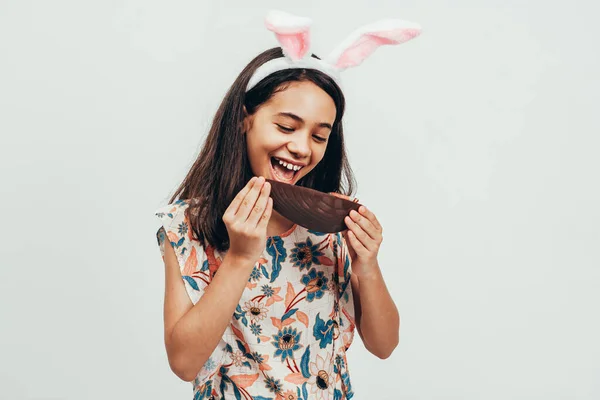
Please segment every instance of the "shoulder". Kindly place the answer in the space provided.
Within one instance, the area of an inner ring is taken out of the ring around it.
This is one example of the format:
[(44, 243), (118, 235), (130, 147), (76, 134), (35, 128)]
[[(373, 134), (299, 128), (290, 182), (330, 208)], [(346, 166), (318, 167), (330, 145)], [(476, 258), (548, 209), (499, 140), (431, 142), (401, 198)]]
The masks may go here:
[(156, 233), (158, 243), (162, 251), (164, 241), (167, 240), (171, 243), (178, 255), (185, 255), (191, 246), (193, 231), (191, 227), (185, 211), (190, 205), (189, 200), (177, 200), (177, 201), (159, 208), (155, 211), (155, 215), (161, 221), (161, 225)]
[(196, 216), (198, 212), (198, 208), (197, 206), (198, 202), (193, 199), (181, 199), (161, 207), (155, 210), (155, 216), (158, 217), (166, 232), (172, 231), (180, 233), (182, 235), (189, 232), (191, 227), (189, 215)]
[(173, 203), (164, 206), (159, 208), (155, 211), (155, 215), (163, 222), (163, 226), (166, 222), (170, 225), (173, 221), (181, 219), (185, 219), (185, 210), (189, 207), (190, 203), (189, 200), (178, 200)]

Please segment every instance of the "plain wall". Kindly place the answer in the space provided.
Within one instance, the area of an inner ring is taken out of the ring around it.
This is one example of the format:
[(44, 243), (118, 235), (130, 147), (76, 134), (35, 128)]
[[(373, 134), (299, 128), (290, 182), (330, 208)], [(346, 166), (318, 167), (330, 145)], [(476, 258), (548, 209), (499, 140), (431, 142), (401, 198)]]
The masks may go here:
[(160, 224), (153, 211), (165, 204), (194, 161), (222, 96), (249, 59), (277, 42), (263, 24), (264, 13), (273, 7), (313, 18), (313, 51), (323, 56), (357, 26), (390, 16), (422, 23), (422, 36), (401, 46), (381, 48), (362, 65), (343, 74), (348, 107), (345, 122), (348, 153), (359, 184), (357, 197), (376, 213), (385, 230), (379, 261), (401, 316), (401, 343), (389, 360), (378, 360), (357, 340), (348, 354), (356, 399), (556, 400), (561, 399), (600, 400), (600, 210), (599, 44), (598, 2), (518, 1), (275, 1), (31, 1), (1, 0), (0, 5), (0, 155), (2, 220), (0, 266), (0, 399), (192, 399), (192, 387), (170, 372), (163, 341), (164, 268), (154, 235)]

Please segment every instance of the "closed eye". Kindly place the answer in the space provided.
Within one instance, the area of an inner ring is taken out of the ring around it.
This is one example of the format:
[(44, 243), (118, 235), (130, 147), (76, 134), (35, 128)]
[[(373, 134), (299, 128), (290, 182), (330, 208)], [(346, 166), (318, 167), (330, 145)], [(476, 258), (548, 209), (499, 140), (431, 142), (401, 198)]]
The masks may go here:
[[(288, 127), (279, 124), (275, 124), (280, 130), (286, 133), (290, 133), (294, 131), (296, 129)], [(321, 137), (317, 135), (312, 136), (320, 143), (325, 143), (329, 139)]]
[(294, 128), (290, 128), (285, 126), (279, 125), (281, 124), (276, 124), (280, 130), (281, 130), (285, 132), (293, 132), (294, 130)]

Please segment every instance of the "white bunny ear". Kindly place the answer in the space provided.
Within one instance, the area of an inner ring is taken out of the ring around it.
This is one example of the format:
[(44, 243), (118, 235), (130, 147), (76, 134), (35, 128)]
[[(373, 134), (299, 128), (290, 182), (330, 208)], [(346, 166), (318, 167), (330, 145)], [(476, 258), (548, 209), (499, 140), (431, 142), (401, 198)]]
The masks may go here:
[(328, 62), (340, 70), (359, 65), (379, 47), (383, 45), (394, 45), (401, 44), (418, 36), (421, 32), (421, 28), (419, 24), (407, 21), (397, 20), (383, 20), (360, 28), (354, 32), (335, 49), (327, 58)]
[(281, 46), (285, 55), (295, 61), (302, 59), (310, 49), (310, 33), (309, 31), (312, 20), (308, 18), (296, 16), (280, 11), (270, 11), (265, 18), (265, 24), (267, 28), (275, 33), (277, 39)]

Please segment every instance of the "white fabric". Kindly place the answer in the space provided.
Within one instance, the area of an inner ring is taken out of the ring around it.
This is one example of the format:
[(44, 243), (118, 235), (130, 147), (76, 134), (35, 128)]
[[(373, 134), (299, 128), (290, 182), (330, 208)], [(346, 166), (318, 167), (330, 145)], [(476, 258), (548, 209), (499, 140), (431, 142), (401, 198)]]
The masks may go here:
[(298, 69), (302, 68), (318, 70), (330, 76), (341, 88), (341, 79), (337, 69), (333, 66), (321, 60), (311, 57), (306, 57), (297, 61), (293, 61), (286, 57), (283, 57), (271, 60), (262, 65), (257, 69), (247, 85), (246, 92), (250, 90), (265, 78), (275, 72), (287, 69)]

